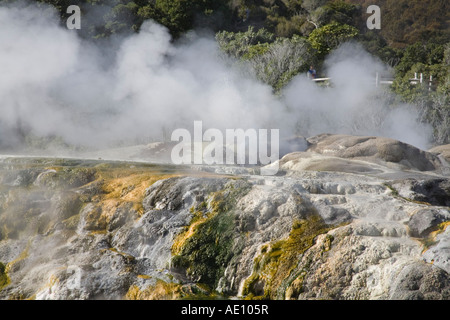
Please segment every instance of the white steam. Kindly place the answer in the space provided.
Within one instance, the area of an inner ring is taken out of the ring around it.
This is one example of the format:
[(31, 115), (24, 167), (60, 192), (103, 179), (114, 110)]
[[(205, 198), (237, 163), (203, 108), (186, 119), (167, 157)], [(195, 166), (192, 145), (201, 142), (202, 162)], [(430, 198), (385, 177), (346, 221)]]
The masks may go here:
[(348, 43), (341, 46), (330, 55), (325, 63), (327, 76), (331, 78), (332, 87), (326, 89), (319, 87), (303, 76), (297, 76), (285, 90), (285, 99), (287, 104), (296, 115), (294, 119), (298, 122), (299, 133), (308, 136), (323, 133), (332, 133), (381, 136), (397, 139), (421, 148), (427, 149), (431, 135), (431, 126), (418, 122), (414, 107), (406, 104), (393, 107), (392, 103), (393, 95), (384, 88), (375, 86), (376, 73), (385, 74), (389, 71), (380, 61), (366, 52), (357, 44)]
[[(356, 45), (341, 46), (327, 61), (327, 74), (333, 79), (334, 87), (323, 90), (300, 74), (289, 84), (281, 98), (274, 95), (270, 87), (234, 69), (229, 61), (224, 61), (213, 39), (191, 35), (180, 44), (173, 44), (166, 28), (149, 21), (145, 22), (139, 33), (121, 40), (114, 55), (105, 55), (109, 48), (98, 48), (77, 38), (75, 30), (68, 30), (57, 24), (57, 16), (50, 10), (43, 11), (34, 7), (18, 8), (0, 6), (0, 142), (16, 143), (17, 126), (36, 136), (56, 135), (71, 143), (101, 147), (120, 141), (133, 141), (138, 138), (161, 139), (164, 129), (169, 136), (174, 128), (191, 128), (195, 120), (202, 120), (205, 128), (251, 128), (262, 129), (279, 128), (283, 137), (295, 134), (312, 135), (320, 133), (341, 133), (384, 136), (395, 138), (425, 149), (428, 142), (429, 128), (418, 123), (411, 107), (391, 108), (387, 99), (374, 85), (374, 72), (384, 70), (384, 66)], [(118, 44), (110, 42), (112, 51)]]

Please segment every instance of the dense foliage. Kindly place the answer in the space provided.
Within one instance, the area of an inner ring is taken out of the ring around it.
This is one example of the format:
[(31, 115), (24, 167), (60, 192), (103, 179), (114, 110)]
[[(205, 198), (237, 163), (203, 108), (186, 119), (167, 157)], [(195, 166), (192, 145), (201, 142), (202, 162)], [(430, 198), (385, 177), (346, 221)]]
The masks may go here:
[(345, 24), (341, 24), (337, 22), (334, 22), (323, 26), (312, 31), (308, 38), (313, 48), (317, 50), (317, 54), (321, 57), (323, 57), (327, 54), (333, 49), (339, 46), (340, 44), (345, 42), (354, 38), (358, 35), (358, 30), (354, 27)]
[[(450, 44), (442, 45), (431, 43), (425, 44), (418, 42), (406, 48), (400, 62), (396, 67), (396, 77), (392, 89), (401, 96), (404, 101), (414, 104), (418, 109), (419, 114), (422, 120), (431, 124), (434, 129), (434, 140), (440, 144), (446, 144), (450, 143)], [(420, 78), (421, 73), (423, 81), (421, 85), (415, 85), (409, 80), (416, 77)]]

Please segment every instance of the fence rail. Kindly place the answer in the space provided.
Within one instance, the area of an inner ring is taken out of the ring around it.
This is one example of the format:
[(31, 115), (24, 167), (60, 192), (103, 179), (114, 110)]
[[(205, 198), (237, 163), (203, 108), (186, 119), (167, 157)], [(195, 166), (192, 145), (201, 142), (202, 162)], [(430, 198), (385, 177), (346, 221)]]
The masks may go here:
[[(433, 76), (431, 75), (430, 74), (429, 79), (425, 80), (424, 81), (424, 77), (423, 73), (417, 74), (419, 73), (415, 73), (414, 78), (410, 78), (409, 81), (412, 84), (422, 84), (428, 82), (428, 90), (432, 90), (433, 80)], [(374, 82), (375, 86), (386, 85), (392, 85), (394, 81), (394, 78), (390, 77), (384, 78), (380, 76), (378, 72), (377, 72), (375, 76), (375, 80)], [(313, 78), (312, 81), (318, 83), (328, 83), (330, 82), (332, 78), (328, 77), (324, 77), (320, 78)]]

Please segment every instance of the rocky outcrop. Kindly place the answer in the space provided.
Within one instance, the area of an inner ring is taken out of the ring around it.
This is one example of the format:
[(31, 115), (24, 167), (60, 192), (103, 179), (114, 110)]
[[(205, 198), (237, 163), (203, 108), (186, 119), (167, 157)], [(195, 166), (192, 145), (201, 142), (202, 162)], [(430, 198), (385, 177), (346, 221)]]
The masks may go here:
[(0, 162), (0, 298), (5, 299), (139, 299), (228, 298), (309, 299), (450, 299), (450, 271), (448, 186), (449, 178), (443, 169), (445, 164), (428, 153), (389, 139), (324, 135), (310, 138), (307, 150), (287, 154), (279, 162), (280, 173), (275, 176), (259, 176), (253, 168), (211, 167), (180, 167), (131, 162), (29, 158), (3, 158)]
[(436, 155), (436, 156), (440, 156), (445, 160), (448, 162), (450, 162), (450, 144), (446, 144), (448, 145), (444, 145), (436, 146), (428, 150), (428, 152), (429, 152)]
[(308, 139), (312, 146), (308, 148), (308, 151), (346, 159), (360, 159), (372, 162), (384, 164), (398, 164), (407, 168), (422, 171), (431, 171), (441, 166), (441, 162), (434, 154), (426, 152), (405, 143), (393, 139), (380, 137), (339, 135), (322, 134)]

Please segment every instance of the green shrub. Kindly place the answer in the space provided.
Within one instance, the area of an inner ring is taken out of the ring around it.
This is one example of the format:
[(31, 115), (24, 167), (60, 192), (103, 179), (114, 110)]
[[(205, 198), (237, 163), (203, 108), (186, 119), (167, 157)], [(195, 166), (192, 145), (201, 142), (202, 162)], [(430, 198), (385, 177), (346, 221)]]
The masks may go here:
[(313, 48), (316, 49), (320, 57), (323, 57), (328, 54), (331, 50), (335, 48), (344, 42), (355, 38), (359, 33), (357, 29), (349, 25), (334, 22), (316, 29), (309, 35), (309, 40)]

